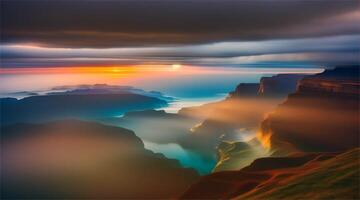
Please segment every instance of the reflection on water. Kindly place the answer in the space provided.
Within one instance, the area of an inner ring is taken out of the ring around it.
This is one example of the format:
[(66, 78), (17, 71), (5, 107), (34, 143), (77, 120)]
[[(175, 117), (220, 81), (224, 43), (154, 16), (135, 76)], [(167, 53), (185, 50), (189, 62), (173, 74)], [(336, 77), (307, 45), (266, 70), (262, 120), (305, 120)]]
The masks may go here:
[(197, 98), (178, 98), (174, 101), (169, 103), (169, 106), (162, 109), (164, 110), (168, 113), (176, 113), (181, 109), (187, 107), (200, 106), (207, 103), (214, 102), (224, 99), (228, 94), (226, 93), (220, 93), (222, 94), (217, 94), (213, 97)]
[(160, 153), (164, 154), (167, 158), (176, 159), (180, 162), (182, 166), (196, 169), (200, 174), (208, 174), (212, 170), (216, 163), (215, 160), (211, 160), (205, 159), (203, 157), (198, 154), (183, 148), (179, 145), (174, 143), (162, 144), (153, 143), (153, 142), (144, 141), (145, 147), (145, 148), (150, 150), (156, 153)]

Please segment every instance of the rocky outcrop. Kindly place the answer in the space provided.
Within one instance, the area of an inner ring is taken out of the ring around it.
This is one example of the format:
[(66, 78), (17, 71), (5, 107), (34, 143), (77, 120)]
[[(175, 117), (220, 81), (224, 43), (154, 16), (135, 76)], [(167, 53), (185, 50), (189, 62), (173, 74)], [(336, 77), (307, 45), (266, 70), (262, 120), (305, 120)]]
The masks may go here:
[(307, 76), (300, 74), (280, 74), (275, 76), (267, 77), (263, 77), (260, 79), (260, 83), (241, 83), (236, 87), (235, 91), (229, 93), (229, 98), (233, 98), (256, 97), (284, 97), (287, 95), (296, 91), (297, 82)]
[(284, 97), (289, 94), (295, 92), (298, 81), (307, 76), (303, 75), (297, 74), (280, 74), (270, 77), (263, 77), (261, 78), (258, 92), (258, 95), (263, 96), (273, 97), (276, 96), (282, 96)]
[(261, 134), (266, 138), (270, 138), (271, 148), (276, 151), (341, 151), (359, 146), (359, 97), (360, 93), (359, 84), (359, 66), (353, 67), (345, 67), (332, 70), (328, 70), (323, 73), (305, 78), (299, 82), (298, 90), (293, 94), (289, 95), (286, 101), (282, 104), (262, 122), (261, 129)]
[(1, 128), (1, 199), (108, 199), (142, 199), (146, 198), (157, 199), (167, 199), (177, 197), (194, 181), (198, 178), (197, 172), (191, 169), (181, 168), (180, 164), (175, 160), (168, 159), (161, 154), (157, 154), (145, 149), (142, 141), (131, 131), (123, 128), (103, 125), (96, 123), (72, 120), (35, 124), (17, 124)]
[(249, 166), (238, 171), (226, 171), (214, 173), (204, 177), (190, 187), (181, 197), (181, 199), (360, 199), (359, 184), (360, 163), (359, 161), (360, 149), (354, 149), (344, 153), (314, 153), (298, 154), (286, 157), (275, 157), (261, 158), (256, 160)]
[(246, 97), (254, 97), (258, 95), (259, 88), (260, 84), (258, 83), (241, 83), (236, 87), (235, 91), (229, 93), (229, 98)]
[(303, 94), (310, 94), (317, 95), (324, 94), (322, 95), (345, 96), (351, 96), (355, 98), (360, 94), (359, 68), (360, 66), (356, 67), (350, 67), (336, 68), (332, 70), (326, 70), (324, 73), (305, 78), (299, 82), (299, 84), (297, 92)]

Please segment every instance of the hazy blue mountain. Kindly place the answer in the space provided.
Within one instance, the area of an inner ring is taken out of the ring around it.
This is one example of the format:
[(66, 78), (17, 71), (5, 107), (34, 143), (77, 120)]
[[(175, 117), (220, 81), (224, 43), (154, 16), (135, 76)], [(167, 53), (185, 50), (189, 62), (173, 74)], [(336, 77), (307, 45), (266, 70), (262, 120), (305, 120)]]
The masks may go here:
[(150, 97), (154, 97), (163, 100), (168, 101), (172, 101), (175, 99), (172, 97), (166, 96), (160, 92), (156, 91), (147, 91), (137, 88), (130, 86), (113, 85), (103, 84), (96, 84), (92, 85), (86, 84), (82, 84), (84, 85), (66, 86), (58, 86), (51, 89), (45, 94), (50, 95), (57, 95), (78, 94), (136, 94)]
[(4, 125), (19, 122), (38, 122), (66, 118), (72, 118), (93, 119), (106, 117), (119, 116), (126, 112), (136, 110), (141, 110), (159, 108), (167, 106), (167, 102), (158, 98), (135, 94), (110, 94), (106, 93), (102, 94), (95, 93), (95, 94), (84, 93), (84, 94), (75, 93), (73, 94), (41, 95), (28, 97), (18, 100), (14, 98), (4, 98), (0, 99), (1, 107), (1, 124)]

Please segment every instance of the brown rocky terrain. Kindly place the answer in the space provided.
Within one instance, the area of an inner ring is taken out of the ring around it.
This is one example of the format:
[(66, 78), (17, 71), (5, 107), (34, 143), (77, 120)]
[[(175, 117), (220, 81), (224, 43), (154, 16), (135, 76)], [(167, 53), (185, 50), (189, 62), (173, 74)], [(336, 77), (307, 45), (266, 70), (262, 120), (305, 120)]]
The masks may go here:
[(338, 151), (345, 150), (359, 146), (359, 108), (360, 82), (358, 77), (359, 71), (358, 67), (343, 68), (325, 71), (324, 73), (308, 77), (300, 81), (296, 92), (288, 96), (287, 100), (271, 113), (267, 119), (261, 124), (261, 133), (263, 138), (268, 138), (272, 149), (274, 150), (303, 151)]

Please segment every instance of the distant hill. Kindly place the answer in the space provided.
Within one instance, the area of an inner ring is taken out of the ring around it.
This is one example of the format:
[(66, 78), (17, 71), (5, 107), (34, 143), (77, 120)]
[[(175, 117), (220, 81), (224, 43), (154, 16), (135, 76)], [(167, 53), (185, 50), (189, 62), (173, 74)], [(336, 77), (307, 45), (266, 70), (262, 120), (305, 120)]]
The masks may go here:
[(154, 199), (168, 199), (178, 196), (193, 182), (198, 178), (197, 171), (190, 169), (181, 168), (178, 161), (165, 158), (162, 154), (157, 154), (145, 149), (142, 141), (131, 131), (123, 128), (103, 125), (97, 123), (72, 120), (65, 120), (39, 124), (17, 124), (1, 128), (1, 199), (130, 199), (134, 198), (139, 199), (149, 198)]
[(53, 95), (86, 94), (136, 94), (145, 96), (152, 97), (167, 101), (172, 101), (175, 99), (172, 97), (166, 96), (160, 92), (154, 91), (148, 91), (130, 86), (115, 85), (101, 84), (81, 84), (83, 85), (63, 86), (58, 86), (51, 89), (45, 94), (49, 95)]
[(167, 106), (167, 102), (158, 98), (135, 94), (112, 94), (106, 93), (102, 94), (94, 93), (96, 94), (88, 93), (82, 94), (77, 93), (71, 94), (41, 95), (28, 97), (18, 100), (14, 98), (4, 98), (0, 99), (1, 109), (1, 125), (5, 125), (20, 122), (39, 122), (67, 118), (73, 118), (92, 119), (122, 115), (124, 113), (128, 111), (158, 108)]

